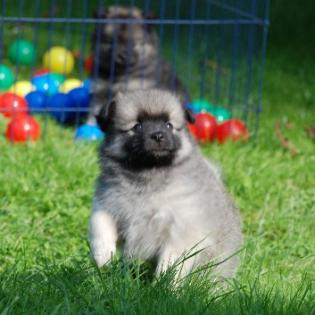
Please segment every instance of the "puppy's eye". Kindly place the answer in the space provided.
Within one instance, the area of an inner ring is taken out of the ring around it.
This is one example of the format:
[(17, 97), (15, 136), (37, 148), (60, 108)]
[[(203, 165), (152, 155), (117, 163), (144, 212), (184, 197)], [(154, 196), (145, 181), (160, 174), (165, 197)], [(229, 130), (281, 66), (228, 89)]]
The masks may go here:
[(137, 123), (137, 125), (136, 123), (132, 129), (135, 131), (141, 131), (142, 129), (142, 124), (141, 123)]
[(167, 128), (171, 130), (173, 129), (173, 125), (169, 122), (167, 122), (166, 125)]

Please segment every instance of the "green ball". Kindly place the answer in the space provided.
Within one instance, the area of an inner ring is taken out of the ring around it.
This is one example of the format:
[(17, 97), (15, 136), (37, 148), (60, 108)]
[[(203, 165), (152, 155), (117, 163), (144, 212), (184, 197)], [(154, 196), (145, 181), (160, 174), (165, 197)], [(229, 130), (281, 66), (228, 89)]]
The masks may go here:
[(29, 41), (25, 40), (16, 40), (10, 45), (9, 50), (9, 58), (11, 62), (17, 65), (29, 65), (33, 63), (36, 57), (36, 53), (34, 45)]
[(206, 100), (202, 99), (198, 99), (194, 101), (193, 101), (191, 105), (193, 111), (198, 113), (201, 112), (206, 112), (210, 113), (215, 116), (217, 121), (220, 123), (231, 118), (231, 112), (227, 109), (226, 108), (215, 105)]
[(216, 118), (219, 123), (220, 123), (231, 118), (231, 112), (225, 108), (217, 106), (213, 106), (210, 110), (210, 114), (211, 112)]
[(193, 101), (191, 105), (192, 105), (193, 110), (196, 112), (209, 112), (212, 107), (210, 103), (206, 100), (200, 99)]
[(61, 74), (57, 73), (49, 73), (49, 75), (50, 79), (55, 81), (58, 82), (59, 86), (60, 85), (65, 82), (65, 76)]
[(2, 91), (6, 90), (13, 84), (14, 80), (14, 75), (10, 68), (4, 65), (0, 65), (0, 90)]

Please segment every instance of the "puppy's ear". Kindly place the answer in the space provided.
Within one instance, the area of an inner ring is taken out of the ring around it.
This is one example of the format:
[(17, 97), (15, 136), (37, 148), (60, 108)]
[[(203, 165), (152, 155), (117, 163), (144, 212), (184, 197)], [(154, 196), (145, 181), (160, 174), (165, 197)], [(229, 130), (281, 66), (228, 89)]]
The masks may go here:
[(98, 124), (100, 128), (103, 132), (107, 132), (113, 118), (114, 113), (116, 104), (115, 100), (111, 100), (111, 101), (104, 105), (103, 106), (101, 109), (101, 110), (97, 116), (96, 114), (96, 119)]
[(188, 123), (193, 124), (195, 121), (195, 117), (192, 111), (188, 108), (184, 108), (185, 114), (185, 118)]

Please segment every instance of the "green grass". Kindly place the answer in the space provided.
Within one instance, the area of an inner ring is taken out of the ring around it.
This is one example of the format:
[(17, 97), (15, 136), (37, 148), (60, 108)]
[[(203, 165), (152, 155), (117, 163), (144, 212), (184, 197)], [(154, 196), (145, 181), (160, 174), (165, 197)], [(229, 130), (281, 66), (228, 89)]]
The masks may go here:
[[(203, 148), (205, 154), (220, 163), (224, 172), (228, 188), (241, 210), (245, 239), (241, 265), (238, 276), (225, 291), (218, 290), (206, 279), (195, 274), (175, 291), (171, 284), (171, 272), (153, 281), (148, 276), (148, 269), (138, 264), (118, 259), (108, 267), (98, 270), (91, 261), (87, 239), (87, 226), (97, 169), (97, 146), (93, 144), (79, 144), (72, 142), (73, 130), (61, 128), (50, 122), (45, 139), (35, 144), (21, 145), (11, 145), (0, 137), (0, 314), (232, 314), (315, 314), (315, 292), (314, 288), (315, 270), (315, 142), (304, 134), (304, 127), (314, 123), (315, 107), (314, 65), (302, 60), (296, 61), (271, 52), (267, 66), (264, 101), (265, 109), (262, 114), (258, 136), (245, 144), (208, 145)], [(276, 121), (293, 123), (293, 128), (283, 131), (300, 152), (294, 158), (280, 146), (273, 129)], [(5, 120), (1, 117), (0, 128), (4, 128)]]

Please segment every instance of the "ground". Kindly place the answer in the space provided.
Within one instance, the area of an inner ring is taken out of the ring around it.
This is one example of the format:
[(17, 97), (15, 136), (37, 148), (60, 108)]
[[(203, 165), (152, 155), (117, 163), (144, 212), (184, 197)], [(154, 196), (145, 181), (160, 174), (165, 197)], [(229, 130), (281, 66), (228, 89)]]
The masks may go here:
[[(264, 108), (261, 116), (259, 133), (246, 144), (208, 145), (203, 148), (205, 155), (221, 163), (228, 188), (241, 210), (245, 240), (239, 274), (226, 290), (216, 290), (211, 283), (195, 275), (176, 291), (171, 288), (171, 272), (158, 279), (149, 279), (147, 269), (137, 263), (132, 263), (119, 259), (107, 268), (98, 270), (91, 260), (87, 238), (87, 225), (97, 169), (97, 145), (72, 143), (73, 130), (50, 125), (45, 138), (37, 144), (11, 146), (0, 136), (0, 314), (99, 314), (205, 314), (315, 314), (315, 292), (314, 288), (315, 270), (315, 141), (306, 135), (304, 127), (315, 124), (315, 106), (314, 66), (306, 60), (295, 61), (288, 55), (283, 59), (279, 53), (269, 52), (265, 79)], [(289, 123), (290, 129), (285, 128), (284, 133), (299, 151), (294, 157), (280, 145), (273, 127), (278, 120), (284, 127)], [(5, 122), (1, 117), (0, 126), (2, 131)]]

